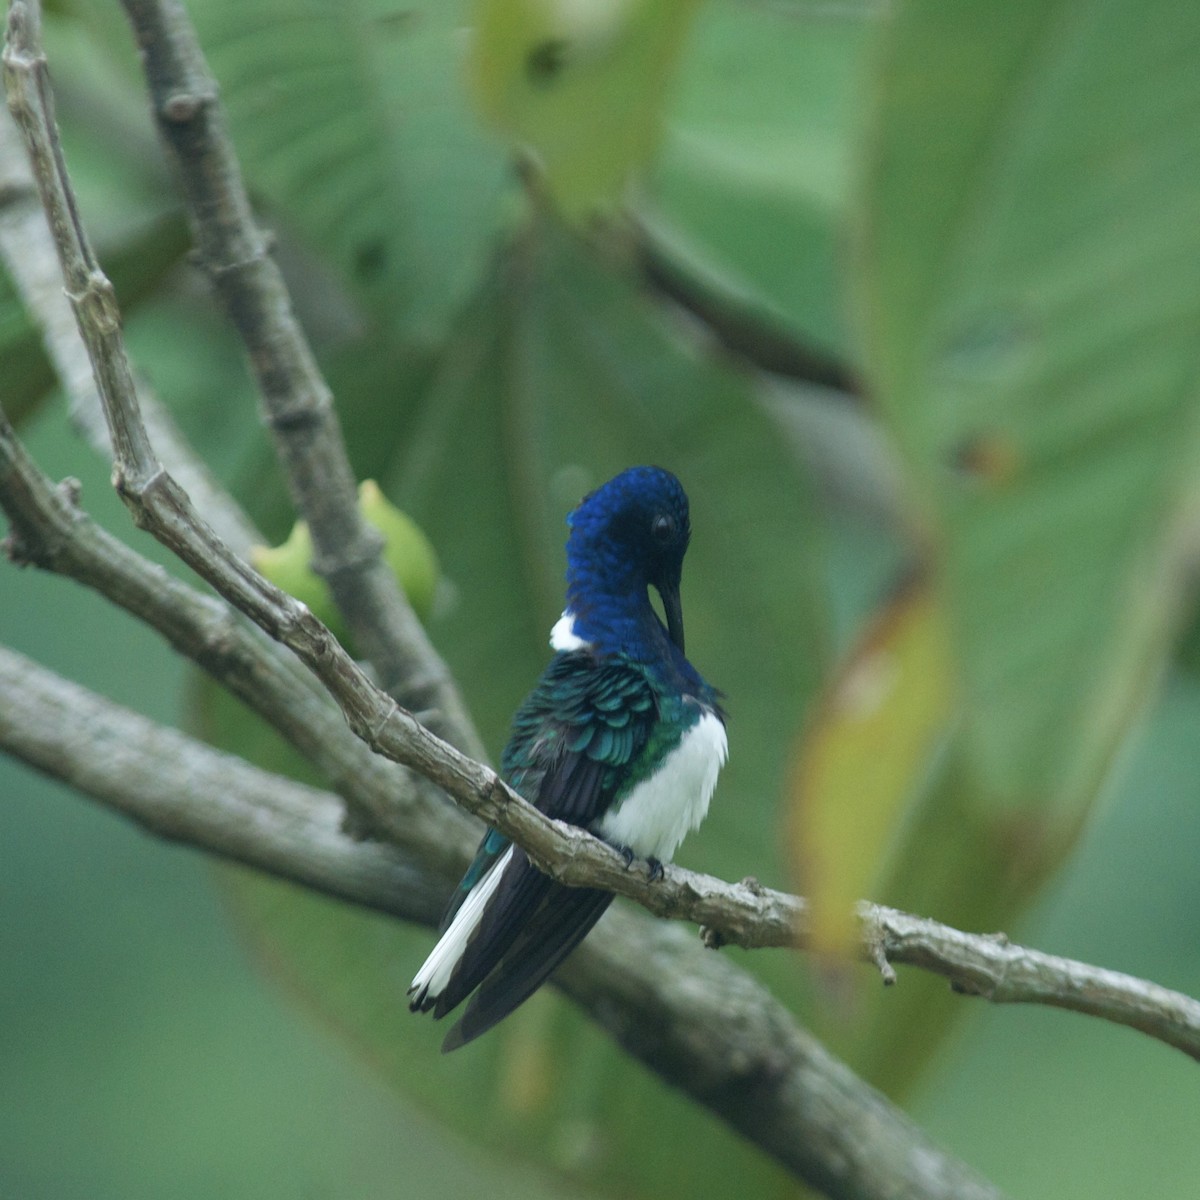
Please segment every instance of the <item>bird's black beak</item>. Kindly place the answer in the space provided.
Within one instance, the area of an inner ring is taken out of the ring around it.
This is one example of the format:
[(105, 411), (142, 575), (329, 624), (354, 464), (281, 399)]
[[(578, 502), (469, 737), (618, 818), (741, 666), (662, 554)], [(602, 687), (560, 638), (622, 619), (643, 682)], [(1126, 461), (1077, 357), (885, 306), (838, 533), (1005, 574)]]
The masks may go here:
[(684, 629), (682, 609), (679, 588), (678, 584), (658, 586), (658, 588), (667, 622), (667, 628), (670, 639), (676, 644), (681, 653), (685, 653), (684, 640)]

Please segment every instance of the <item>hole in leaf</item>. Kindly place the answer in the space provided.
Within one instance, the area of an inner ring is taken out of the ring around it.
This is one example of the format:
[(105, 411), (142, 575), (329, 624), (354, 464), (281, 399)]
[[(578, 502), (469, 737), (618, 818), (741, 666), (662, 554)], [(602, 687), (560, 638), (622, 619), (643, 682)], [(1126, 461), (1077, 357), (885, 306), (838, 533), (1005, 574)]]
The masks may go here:
[(531, 49), (526, 59), (526, 73), (531, 83), (541, 86), (548, 85), (556, 80), (566, 66), (570, 42), (562, 38), (552, 38), (539, 43)]

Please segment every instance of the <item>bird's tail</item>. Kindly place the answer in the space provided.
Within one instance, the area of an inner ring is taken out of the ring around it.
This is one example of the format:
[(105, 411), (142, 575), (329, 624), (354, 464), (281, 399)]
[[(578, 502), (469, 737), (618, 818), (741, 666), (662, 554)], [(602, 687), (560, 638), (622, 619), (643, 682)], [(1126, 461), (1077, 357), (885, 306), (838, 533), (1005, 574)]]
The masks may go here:
[(410, 1010), (424, 1012), (435, 1006), (449, 984), (483, 915), (485, 909), (496, 889), (513, 853), (511, 846), (489, 869), (461, 903), (448, 926), (414, 978), (408, 992)]
[(473, 996), (462, 1017), (450, 1030), (443, 1043), (443, 1052), (449, 1052), (466, 1044), (489, 1030), (528, 998), (579, 944), (603, 914), (614, 897), (607, 891), (551, 884), (544, 902)]

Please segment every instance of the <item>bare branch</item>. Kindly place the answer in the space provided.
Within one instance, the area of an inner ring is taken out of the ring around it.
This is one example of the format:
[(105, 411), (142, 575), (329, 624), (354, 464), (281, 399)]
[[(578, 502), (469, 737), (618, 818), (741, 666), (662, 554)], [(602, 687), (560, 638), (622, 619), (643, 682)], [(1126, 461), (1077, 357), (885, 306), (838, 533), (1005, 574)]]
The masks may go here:
[(260, 770), (124, 708), (58, 676), (14, 652), (0, 646), (0, 693), (22, 698), (19, 704), (0, 705), (0, 746), (19, 759), (134, 820), (158, 836), (209, 851), (343, 899), (426, 924), (436, 922), (447, 879), (388, 844), (354, 840), (342, 830), (343, 805), (339, 797)]
[[(677, 927), (613, 910), (560, 971), (555, 981), (634, 1054), (674, 1084), (685, 1088), (752, 1140), (810, 1182), (838, 1197), (958, 1200), (1002, 1200), (998, 1192), (931, 1144), (920, 1130), (801, 1030), (758, 981), (704, 950)], [(22, 694), (23, 704), (0, 707), (0, 747), (171, 839), (196, 845), (333, 895), (409, 920), (432, 923), (446, 878), (431, 875), (393, 848), (351, 840), (340, 830), (336, 798), (266, 774), (95, 696), (9, 651), (0, 649), (0, 691)]]
[(679, 306), (700, 324), (721, 347), (763, 371), (803, 383), (819, 385), (848, 407), (862, 409), (861, 384), (852, 368), (825, 349), (802, 341), (792, 330), (786, 330), (780, 320), (705, 285), (684, 269), (646, 225), (632, 222), (633, 251), (644, 282), (652, 293)]
[[(327, 774), (374, 828), (401, 844), (457, 866), (474, 830), (460, 821), (456, 826), (428, 794), (403, 804), (396, 798), (412, 791), (403, 774), (373, 754), (339, 722), (331, 721), (326, 698), (276, 659), (270, 645), (242, 626), (220, 603), (200, 595), (141, 558), (94, 524), (76, 507), (69, 489), (56, 489), (29, 460), (0, 413), (0, 503), (11, 518), (17, 556), (80, 580), (140, 617), (259, 712)], [(944, 975), (961, 991), (1001, 1003), (1046, 1003), (1129, 1025), (1200, 1059), (1200, 1003), (1133, 977), (1012, 945), (1002, 939), (966, 934), (933, 921), (882, 907), (863, 905), (862, 960), (910, 964)], [(630, 871), (619, 854), (578, 827), (550, 821), (514, 794), (497, 804), (498, 781), (485, 766), (469, 763), (475, 775), (472, 792), (457, 796), (465, 807), (516, 836), (547, 873), (568, 884), (603, 887), (633, 899), (656, 915), (701, 925), (710, 944), (731, 943), (746, 948), (808, 945), (808, 908), (802, 900), (748, 880), (736, 885), (669, 865), (658, 882), (642, 870)]]
[(0, 503), (12, 524), (7, 546), (10, 557), (69, 577), (99, 593), (154, 628), (176, 650), (194, 662), (272, 724), (281, 735), (314, 764), (349, 801), (360, 825), (401, 845), (416, 844), (439, 867), (458, 866), (478, 828), (462, 814), (449, 809), (425, 782), (415, 788), (407, 772), (371, 752), (346, 726), (315, 679), (288, 652), (245, 623), (221, 600), (202, 594), (146, 560), (96, 524), (80, 509), (72, 482), (56, 487), (32, 462), (0, 410)]
[(1200, 1001), (1138, 978), (1010, 943), (1004, 935), (968, 934), (934, 921), (880, 906), (862, 905), (859, 912), (863, 922), (864, 958), (875, 946), (888, 962), (910, 964), (946, 977), (961, 994), (979, 996), (995, 1004), (1043, 1004), (1097, 1017), (1142, 1031), (1200, 1061)]
[(265, 416), (296, 507), (308, 523), (314, 543), (313, 570), (324, 578), (360, 649), (374, 665), (386, 691), (427, 716), (427, 723), (445, 738), (478, 758), (483, 753), (451, 676), (425, 634), (381, 556), (382, 537), (358, 510), (356, 485), (329, 390), (296, 318), (282, 276), (270, 255), (268, 241), (255, 222), (215, 85), (184, 7), (176, 0), (123, 0), (140, 49), (159, 130), (173, 157), (190, 217), (198, 255), (245, 346), (260, 389)]

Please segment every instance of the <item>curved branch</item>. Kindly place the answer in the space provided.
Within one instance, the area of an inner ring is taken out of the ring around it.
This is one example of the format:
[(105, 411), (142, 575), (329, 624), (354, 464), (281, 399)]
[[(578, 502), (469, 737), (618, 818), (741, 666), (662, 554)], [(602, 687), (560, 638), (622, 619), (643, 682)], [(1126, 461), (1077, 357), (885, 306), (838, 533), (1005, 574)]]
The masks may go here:
[(785, 378), (826, 388), (842, 403), (857, 409), (863, 408), (861, 383), (853, 368), (825, 349), (804, 341), (767, 314), (703, 284), (666, 250), (659, 239), (643, 224), (633, 223), (633, 248), (639, 270), (647, 288), (659, 298), (676, 304), (703, 326), (721, 347), (761, 370)]

